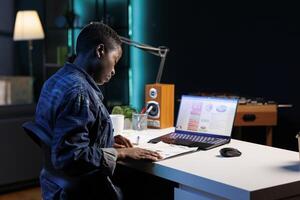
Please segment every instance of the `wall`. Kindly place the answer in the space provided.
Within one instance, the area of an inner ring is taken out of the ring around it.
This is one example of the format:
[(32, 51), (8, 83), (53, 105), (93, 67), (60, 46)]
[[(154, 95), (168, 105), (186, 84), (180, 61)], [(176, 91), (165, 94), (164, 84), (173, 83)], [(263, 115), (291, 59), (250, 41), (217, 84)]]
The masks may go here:
[(14, 72), (14, 63), (13, 59), (14, 43), (12, 39), (14, 20), (14, 3), (15, 2), (11, 1), (0, 0), (0, 53), (0, 75), (12, 75)]
[[(167, 45), (170, 49), (166, 63), (166, 67), (162, 77), (162, 82), (175, 84), (177, 99), (183, 94), (199, 92), (212, 92), (229, 93), (247, 97), (262, 97), (267, 100), (273, 100), (279, 103), (285, 103), (294, 104), (293, 109), (279, 109), (279, 126), (274, 130), (274, 146), (295, 150), (297, 146), (295, 135), (300, 129), (300, 117), (298, 87), (298, 77), (297, 69), (300, 64), (299, 56), (300, 32), (300, 13), (296, 10), (297, 6), (290, 3), (282, 3), (278, 4), (266, 2), (252, 3), (245, 2), (233, 3), (221, 1), (213, 2), (198, 2), (196, 6), (192, 0), (180, 1), (165, 0), (163, 1), (153, 0), (148, 7), (153, 13), (143, 22), (147, 25), (144, 31), (151, 31), (152, 38), (146, 41), (150, 44)], [(248, 133), (255, 137), (254, 132), (264, 132), (264, 130), (256, 130), (250, 129)], [(261, 133), (258, 142), (264, 143)]]
[[(167, 23), (166, 19), (168, 6), (165, 1), (161, 1), (155, 0), (151, 1), (143, 0), (131, 0), (130, 3), (132, 12), (130, 14), (130, 31), (133, 33), (130, 35), (130, 39), (136, 42), (149, 45), (155, 47), (164, 46), (166, 45), (167, 31)], [(130, 84), (130, 103), (135, 107), (140, 109), (146, 105), (144, 105), (145, 93), (145, 84), (155, 83), (161, 58), (134, 47), (130, 47), (130, 71), (131, 75)]]

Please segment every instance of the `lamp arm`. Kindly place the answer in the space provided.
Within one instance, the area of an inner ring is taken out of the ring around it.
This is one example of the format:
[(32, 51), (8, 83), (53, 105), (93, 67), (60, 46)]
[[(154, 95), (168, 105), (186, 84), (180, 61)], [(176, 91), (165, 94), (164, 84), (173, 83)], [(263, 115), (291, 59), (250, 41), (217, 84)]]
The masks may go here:
[(156, 83), (160, 83), (163, 70), (166, 57), (167, 56), (163, 56), (162, 58), (161, 56), (161, 59), (158, 74), (157, 72)]
[(139, 43), (129, 39), (122, 36), (119, 36), (122, 42), (128, 45), (133, 46), (137, 48), (141, 49), (160, 57), (166, 56), (166, 55), (169, 50), (168, 48), (163, 46), (155, 47), (145, 44)]
[(158, 73), (156, 79), (156, 83), (159, 83), (161, 80), (161, 78), (163, 70), (166, 57), (169, 50), (167, 47), (163, 46), (155, 47), (145, 44), (139, 43), (122, 36), (119, 36), (122, 42), (128, 45), (133, 46), (137, 48), (145, 51), (154, 55), (161, 57), (160, 65), (159, 68)]

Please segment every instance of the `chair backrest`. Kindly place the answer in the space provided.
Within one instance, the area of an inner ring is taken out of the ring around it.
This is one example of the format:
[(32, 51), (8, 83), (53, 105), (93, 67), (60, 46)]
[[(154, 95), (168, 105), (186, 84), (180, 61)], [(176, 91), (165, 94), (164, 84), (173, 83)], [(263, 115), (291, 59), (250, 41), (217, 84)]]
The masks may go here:
[(52, 139), (50, 135), (44, 129), (44, 128), (33, 122), (29, 121), (30, 122), (25, 122), (22, 126), (25, 131), (30, 137), (33, 141), (41, 147), (42, 147), (42, 143), (43, 144), (47, 146), (51, 146), (51, 141)]

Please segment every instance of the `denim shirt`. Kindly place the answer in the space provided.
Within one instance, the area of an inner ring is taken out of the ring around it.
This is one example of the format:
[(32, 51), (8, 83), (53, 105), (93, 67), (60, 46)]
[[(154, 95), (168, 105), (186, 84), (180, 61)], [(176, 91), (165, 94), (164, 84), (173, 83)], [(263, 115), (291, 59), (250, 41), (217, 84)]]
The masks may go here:
[(83, 69), (71, 63), (66, 63), (60, 70), (44, 83), (37, 106), (36, 113), (36, 123), (45, 128), (48, 132), (52, 134), (52, 144), (50, 148), (51, 156), (51, 162), (54, 168), (73, 175), (79, 175), (89, 173), (96, 170), (108, 176), (112, 175), (116, 166), (117, 152), (112, 146), (114, 142), (113, 137), (112, 124), (107, 110), (102, 102), (103, 96), (98, 86), (87, 72)]

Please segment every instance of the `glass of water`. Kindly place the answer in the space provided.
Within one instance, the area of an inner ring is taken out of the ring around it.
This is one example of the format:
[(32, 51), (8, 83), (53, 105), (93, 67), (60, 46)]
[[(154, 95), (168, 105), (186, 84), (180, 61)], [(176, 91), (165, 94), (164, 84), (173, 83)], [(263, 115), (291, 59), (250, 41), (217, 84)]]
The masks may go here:
[(144, 114), (138, 113), (133, 113), (132, 118), (132, 129), (135, 130), (143, 130), (147, 129), (147, 115), (145, 112)]

